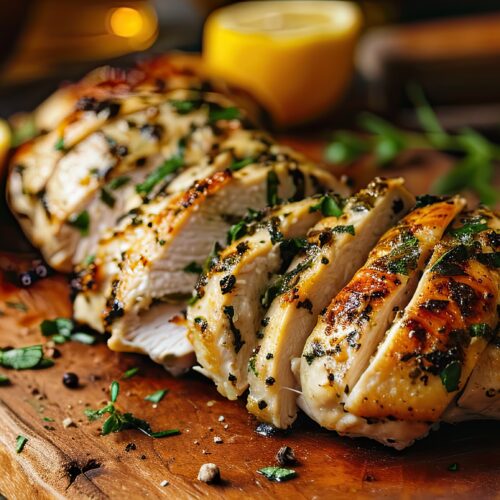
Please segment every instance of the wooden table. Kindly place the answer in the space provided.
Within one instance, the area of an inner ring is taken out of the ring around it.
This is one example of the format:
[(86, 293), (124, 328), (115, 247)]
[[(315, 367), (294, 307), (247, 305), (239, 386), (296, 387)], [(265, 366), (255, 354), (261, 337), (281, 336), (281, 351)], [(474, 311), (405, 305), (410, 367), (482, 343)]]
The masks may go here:
[[(323, 430), (302, 416), (290, 434), (265, 437), (256, 434), (256, 420), (246, 412), (243, 402), (230, 402), (219, 396), (211, 382), (194, 373), (180, 379), (174, 379), (144, 357), (110, 352), (104, 343), (88, 346), (72, 342), (59, 347), (62, 355), (50, 369), (6, 372), (13, 383), (0, 387), (0, 493), (10, 499), (39, 498), (152, 498), (164, 495), (174, 498), (210, 497), (225, 498), (377, 498), (384, 497), (423, 498), (498, 498), (500, 490), (500, 425), (496, 422), (476, 422), (444, 427), (404, 452), (397, 452), (367, 440), (342, 438)], [(38, 326), (43, 318), (70, 315), (70, 305), (65, 277), (55, 276), (39, 282), (28, 289), (20, 289), (0, 280), (0, 346), (24, 346), (43, 342)], [(108, 386), (132, 366), (141, 369), (135, 377), (122, 381), (118, 407), (149, 421), (154, 429), (180, 428), (182, 435), (154, 440), (133, 430), (100, 437), (99, 422), (89, 423), (83, 413), (86, 408), (98, 408), (109, 398)], [(449, 167), (450, 161), (440, 156), (426, 157), (423, 166), (411, 161), (386, 174), (403, 173), (416, 193), (425, 191), (433, 177)], [(285, 483), (272, 483), (256, 472), (259, 468), (275, 464), (274, 455), (284, 443), (292, 447), (298, 459), (297, 478)], [(223, 480), (221, 485), (207, 485), (196, 480), (199, 466), (211, 461), (220, 467)], [(62, 383), (62, 374), (69, 371), (79, 374), (81, 388), (68, 390)], [(367, 164), (351, 170), (360, 184), (374, 175), (373, 168)], [(156, 408), (143, 397), (163, 387), (170, 391)], [(314, 157), (319, 155), (318, 143), (289, 140)], [(16, 437), (19, 433), (29, 439), (22, 453), (15, 453)], [(6, 301), (26, 304), (26, 311), (6, 306)], [(65, 428), (61, 423), (69, 417), (75, 425)], [(214, 436), (220, 436), (224, 443), (214, 444)], [(451, 464), (458, 464), (458, 471), (448, 470)]]

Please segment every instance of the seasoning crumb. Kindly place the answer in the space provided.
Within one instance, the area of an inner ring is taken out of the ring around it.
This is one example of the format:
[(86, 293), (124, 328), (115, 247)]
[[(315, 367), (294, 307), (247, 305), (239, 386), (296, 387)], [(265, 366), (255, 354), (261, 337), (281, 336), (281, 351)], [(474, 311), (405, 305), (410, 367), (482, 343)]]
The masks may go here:
[(222, 427), (227, 430), (229, 428), (229, 424), (226, 424)]
[(219, 423), (220, 422), (224, 422), (225, 421), (225, 417), (222, 415), (221, 414), (218, 418)]
[(372, 474), (366, 473), (363, 478), (363, 481), (370, 482), (372, 482), (376, 480), (376, 479)]
[(276, 455), (276, 460), (279, 465), (282, 466), (292, 465), (296, 463), (296, 458), (294, 452), (292, 448), (288, 446), (284, 446), (279, 449)]
[(73, 406), (70, 404), (68, 404), (67, 407), (67, 409), (73, 409)]
[(208, 451), (210, 450), (203, 449), (202, 452), (202, 454), (209, 455), (207, 454), (212, 454)]
[(197, 479), (208, 484), (212, 484), (220, 481), (220, 471), (217, 465), (212, 463), (204, 463), (200, 468), (198, 474)]
[(140, 459), (143, 460), (145, 460), (147, 458), (146, 455), (141, 455)]
[(128, 452), (135, 450), (136, 450), (137, 447), (136, 447), (135, 443), (131, 442), (127, 444), (125, 448), (125, 451)]
[(66, 428), (72, 427), (76, 427), (76, 425), (74, 421), (69, 417), (66, 417), (62, 422), (63, 427)]
[(157, 404), (153, 404), (152, 407), (153, 409), (157, 409), (158, 407), (158, 405)]
[(215, 405), (216, 401), (215, 400), (211, 400), (209, 401), (205, 404), (209, 407), (211, 407)]
[(214, 436), (213, 441), (215, 441), (213, 442), (217, 444), (221, 444), (223, 443), (223, 439), (219, 436)]
[(199, 441), (198, 440), (194, 440), (193, 442), (195, 445), (199, 445)]
[(163, 480), (160, 484), (161, 487), (165, 487), (169, 485), (169, 481), (165, 480)]

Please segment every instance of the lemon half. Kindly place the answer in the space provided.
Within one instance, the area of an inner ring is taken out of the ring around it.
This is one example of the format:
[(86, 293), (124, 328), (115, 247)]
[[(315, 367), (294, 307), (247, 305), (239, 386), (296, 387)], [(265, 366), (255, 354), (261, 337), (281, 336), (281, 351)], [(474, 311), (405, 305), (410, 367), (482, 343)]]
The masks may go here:
[(340, 98), (352, 74), (354, 49), (361, 24), (361, 14), (359, 8), (353, 3), (337, 1), (264, 1), (239, 3), (214, 11), (205, 23), (203, 58), (209, 72), (251, 92), (269, 111), (278, 126), (293, 125), (311, 120), (331, 108)]

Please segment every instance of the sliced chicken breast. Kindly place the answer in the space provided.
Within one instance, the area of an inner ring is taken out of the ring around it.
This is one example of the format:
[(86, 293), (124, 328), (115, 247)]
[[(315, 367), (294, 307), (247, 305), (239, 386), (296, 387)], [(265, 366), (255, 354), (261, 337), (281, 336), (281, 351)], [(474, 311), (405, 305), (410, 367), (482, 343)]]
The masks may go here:
[(160, 189), (165, 189), (181, 168), (207, 160), (208, 154), (229, 133), (241, 126), (240, 120), (213, 120), (213, 114), (217, 111), (230, 109), (239, 113), (228, 101), (218, 95), (187, 91), (176, 91), (165, 95), (163, 102), (115, 119), (79, 142), (56, 163), (44, 187), (41, 199), (35, 204), (32, 215), (33, 227), (31, 238), (41, 249), (47, 261), (55, 268), (68, 271), (73, 264), (94, 253), (96, 243), (103, 231), (114, 225), (118, 216), (147, 200)]
[(489, 210), (481, 209), (472, 213), (462, 214), (456, 224), (436, 247), (417, 288), (416, 293), (402, 314), (390, 328), (371, 362), (345, 400), (344, 409), (356, 415), (371, 418), (394, 417), (398, 419), (437, 422), (446, 408), (464, 386), (491, 338), (498, 321), (497, 306), (500, 290), (500, 271), (488, 264), (488, 256), (493, 256), (491, 244), (500, 226), (500, 221)]
[[(247, 409), (259, 419), (271, 423), (278, 428), (285, 428), (291, 425), (296, 417), (297, 383), (291, 369), (292, 358), (300, 357), (307, 338), (315, 326), (318, 316), (363, 263), (371, 249), (384, 232), (408, 212), (415, 202), (415, 198), (404, 188), (402, 179), (377, 179), (347, 201), (342, 214), (338, 208), (338, 216), (322, 219), (309, 233), (307, 249), (293, 261), (286, 273), (278, 277), (269, 289), (268, 298), (270, 305), (258, 336), (259, 340), (249, 364), (249, 376), (250, 388)], [(329, 201), (324, 199), (318, 208)]]
[(257, 340), (256, 336), (264, 311), (261, 300), (272, 275), (288, 265), (292, 254), (297, 252), (305, 242), (304, 238), (309, 228), (321, 218), (321, 212), (312, 210), (318, 202), (318, 198), (307, 198), (302, 201), (284, 204), (268, 212), (252, 212), (242, 221), (231, 228), (228, 234), (230, 240), (240, 235), (231, 245), (224, 249), (207, 272), (201, 276), (196, 288), (196, 303), (188, 308), (189, 334), (201, 367), (196, 369), (215, 382), (220, 393), (230, 399), (235, 399), (247, 389), (247, 363)]
[[(336, 297), (320, 317), (316, 326), (305, 345), (301, 361), (300, 372), (302, 395), (298, 403), (315, 421), (327, 428), (347, 433), (357, 420), (343, 408), (348, 395), (368, 365), (370, 359), (397, 311), (405, 307), (415, 290), (421, 273), (434, 248), (453, 219), (465, 205), (465, 201), (458, 196), (448, 200), (426, 199), (429, 204), (418, 207), (385, 234), (370, 254), (366, 263)], [(397, 441), (397, 436), (392, 436), (393, 440)]]
[[(76, 317), (92, 324), (103, 322), (105, 329), (113, 331), (109, 344), (115, 350), (131, 350), (130, 335), (147, 324), (145, 315), (157, 302), (178, 300), (189, 295), (196, 282), (196, 275), (189, 272), (189, 267), (193, 262), (199, 265), (204, 261), (215, 241), (222, 243), (234, 217), (243, 217), (249, 206), (262, 208), (278, 199), (287, 199), (337, 187), (346, 190), (326, 171), (307, 163), (302, 163), (284, 153), (285, 148), (281, 154), (262, 157), (262, 163), (250, 164), (240, 169), (226, 170), (198, 182), (187, 192), (150, 203), (134, 214), (130, 223), (125, 229), (111, 237), (117, 240), (112, 246), (113, 250), (122, 249), (113, 263), (107, 264), (108, 270), (114, 268), (119, 271), (114, 278), (105, 277), (105, 286), (91, 286), (90, 293), (83, 293), (74, 304)], [(146, 352), (136, 336), (137, 352)], [(123, 247), (120, 240), (127, 241)], [(273, 151), (280, 147), (271, 146)], [(104, 304), (104, 309), (97, 307)]]

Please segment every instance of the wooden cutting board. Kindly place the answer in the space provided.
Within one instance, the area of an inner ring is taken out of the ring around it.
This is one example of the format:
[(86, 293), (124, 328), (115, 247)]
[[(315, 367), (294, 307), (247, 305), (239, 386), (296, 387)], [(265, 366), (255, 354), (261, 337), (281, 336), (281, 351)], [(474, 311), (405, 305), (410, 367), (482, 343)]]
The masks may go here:
[[(392, 497), (415, 498), (500, 498), (500, 426), (498, 422), (473, 422), (454, 426), (444, 425), (439, 431), (405, 451), (397, 452), (367, 440), (343, 438), (321, 429), (303, 416), (289, 433), (264, 438), (255, 432), (257, 422), (246, 412), (243, 402), (230, 402), (219, 396), (212, 383), (194, 373), (179, 379), (173, 378), (144, 357), (110, 352), (104, 343), (88, 346), (72, 342), (59, 347), (62, 354), (53, 367), (44, 370), (0, 371), (10, 377), (12, 384), (0, 387), (0, 496), (14, 499), (35, 498), (152, 498), (164, 495), (174, 498), (212, 497), (223, 498), (369, 498)], [(33, 345), (44, 341), (39, 332), (41, 319), (71, 315), (66, 277), (54, 276), (41, 281), (27, 289), (19, 289), (0, 277), (0, 347)], [(85, 408), (100, 408), (109, 397), (108, 388), (112, 380), (119, 380), (121, 387), (118, 407), (150, 422), (153, 429), (180, 428), (180, 435), (162, 439), (152, 439), (136, 431), (127, 431), (100, 437), (99, 422), (89, 423), (83, 413)], [(403, 173), (416, 193), (425, 191), (435, 175), (449, 168), (449, 160), (434, 155), (417, 168), (413, 160), (388, 174)], [(275, 453), (284, 444), (292, 447), (298, 459), (297, 478), (285, 483), (272, 483), (256, 472), (259, 468), (275, 464)], [(216, 463), (220, 468), (223, 480), (220, 485), (207, 485), (196, 480), (199, 467), (206, 462)], [(79, 374), (81, 388), (68, 390), (62, 383), (62, 374), (68, 371)], [(143, 398), (158, 389), (169, 389), (168, 395), (155, 407)], [(374, 175), (371, 167), (364, 166), (351, 171), (359, 183)], [(319, 151), (317, 143), (293, 142), (314, 157)], [(28, 441), (22, 453), (15, 452), (17, 435), (27, 436)], [(124, 372), (131, 367), (139, 367), (139, 373), (131, 379), (120, 380)], [(68, 417), (75, 425), (65, 428), (61, 423)], [(220, 445), (213, 442), (216, 435), (224, 440)], [(20, 258), (10, 256), (17, 264)], [(10, 242), (2, 240), (4, 248)]]

